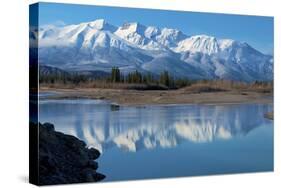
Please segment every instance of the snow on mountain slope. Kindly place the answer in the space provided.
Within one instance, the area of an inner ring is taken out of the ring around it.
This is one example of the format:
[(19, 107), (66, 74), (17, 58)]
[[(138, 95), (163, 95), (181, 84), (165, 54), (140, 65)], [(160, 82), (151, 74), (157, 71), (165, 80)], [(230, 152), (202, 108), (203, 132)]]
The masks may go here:
[(153, 27), (148, 28), (138, 23), (126, 23), (121, 27), (119, 27), (117, 31), (114, 33), (118, 36), (134, 45), (146, 50), (166, 50), (164, 46), (150, 39), (149, 37), (152, 37), (155, 32), (157, 33), (157, 28), (151, 28)]
[(116, 45), (120, 48), (126, 48), (126, 45), (124, 43), (120, 43), (117, 38), (111, 33), (118, 29), (114, 26), (109, 24), (102, 19), (91, 22), (78, 24), (79, 25), (71, 25), (63, 27), (54, 27), (49, 29), (43, 30), (45, 29), (39, 31), (39, 47), (54, 46), (54, 45), (58, 46), (62, 45), (67, 46), (75, 45), (77, 47), (83, 47), (87, 48), (91, 47), (92, 48), (98, 46)]
[(97, 20), (97, 21), (76, 25), (72, 25), (64, 27), (54, 28), (39, 31), (39, 59), (41, 63), (58, 67), (69, 70), (111, 70), (111, 66), (126, 67), (135, 70), (138, 65), (144, 61), (149, 61), (153, 58), (142, 52), (143, 50), (139, 49), (112, 33), (116, 28), (107, 23), (103, 20)]
[(170, 71), (174, 77), (179, 78), (188, 78), (199, 79), (203, 79), (205, 78), (201, 70), (176, 58), (169, 56), (161, 56), (154, 58), (152, 61), (144, 63), (141, 67), (143, 69), (147, 71), (153, 72), (155, 74), (159, 75), (163, 72), (166, 71)]
[(125, 23), (123, 26), (119, 27), (115, 34), (127, 41), (138, 46), (139, 47), (143, 49), (152, 50), (172, 50), (169, 48), (177, 46), (177, 43), (182, 40), (186, 38), (187, 36), (180, 31), (175, 29), (166, 28), (160, 29), (156, 27), (150, 26), (148, 26), (148, 27), (138, 23)]
[(161, 31), (161, 33), (155, 37), (155, 40), (161, 44), (170, 48), (172, 48), (179, 45), (177, 44), (184, 39), (187, 38), (187, 35), (184, 34), (180, 31), (176, 29), (167, 28), (163, 28)]
[(214, 37), (205, 35), (188, 36), (179, 30), (170, 28), (160, 28), (152, 26), (147, 26), (137, 23), (126, 23), (119, 27), (110, 24), (102, 19), (75, 25), (45, 27), (41, 28), (37, 31), (31, 30), (30, 35), (31, 45), (32, 41), (39, 40), (39, 59), (42, 64), (53, 66), (66, 70), (89, 71), (93, 70), (110, 71), (113, 66), (118, 66), (125, 73), (136, 70), (150, 72), (157, 74), (164, 70), (169, 71), (172, 75), (180, 77), (185, 77), (193, 79), (226, 79), (247, 81), (262, 80), (273, 80), (273, 57), (262, 53), (256, 50), (248, 44), (230, 39), (218, 39)]
[(215, 37), (212, 37), (204, 35), (196, 35), (198, 36), (193, 36), (185, 39), (179, 42), (178, 46), (175, 49), (174, 47), (174, 51), (179, 52), (187, 51), (194, 52), (200, 52), (206, 54), (212, 54), (217, 53), (221, 50), (220, 49), (219, 45)]

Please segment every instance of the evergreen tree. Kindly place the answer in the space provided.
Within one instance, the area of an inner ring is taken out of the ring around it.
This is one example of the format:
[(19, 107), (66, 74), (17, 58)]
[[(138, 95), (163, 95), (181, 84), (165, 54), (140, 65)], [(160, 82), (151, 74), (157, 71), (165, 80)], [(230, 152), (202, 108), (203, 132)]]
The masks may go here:
[(117, 67), (113, 67), (111, 73), (111, 82), (115, 82), (113, 83), (117, 82), (120, 82), (121, 78), (121, 74), (119, 68)]
[(160, 83), (161, 84), (162, 84), (168, 87), (170, 86), (170, 80), (171, 82), (170, 77), (168, 71), (165, 71), (161, 73), (160, 76), (160, 81), (159, 79)]

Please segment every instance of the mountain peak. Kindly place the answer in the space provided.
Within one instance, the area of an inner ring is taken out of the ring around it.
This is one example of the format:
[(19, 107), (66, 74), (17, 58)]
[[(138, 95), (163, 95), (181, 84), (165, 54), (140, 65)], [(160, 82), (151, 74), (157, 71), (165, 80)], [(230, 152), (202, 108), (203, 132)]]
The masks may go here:
[(197, 52), (199, 52), (204, 53), (210, 55), (219, 52), (220, 50), (219, 44), (216, 38), (212, 36), (204, 35), (196, 35), (185, 39), (179, 43), (178, 47), (174, 50), (178, 52), (184, 51)]
[(106, 23), (107, 22), (103, 19), (98, 19), (90, 22), (88, 22), (88, 26), (89, 24), (90, 26), (99, 28), (104, 26)]
[(120, 31), (128, 34), (133, 33), (137, 33), (143, 35), (146, 28), (147, 27), (137, 22), (133, 22), (131, 23), (124, 23), (121, 27), (120, 26), (118, 30), (120, 30)]
[(117, 29), (116, 27), (112, 25), (107, 23), (104, 19), (99, 19), (89, 22), (85, 23), (92, 28), (99, 30), (107, 30), (113, 32)]
[(155, 36), (160, 34), (161, 31), (158, 27), (150, 26), (148, 27), (147, 28), (145, 32), (145, 36), (149, 38), (151, 38), (155, 37)]

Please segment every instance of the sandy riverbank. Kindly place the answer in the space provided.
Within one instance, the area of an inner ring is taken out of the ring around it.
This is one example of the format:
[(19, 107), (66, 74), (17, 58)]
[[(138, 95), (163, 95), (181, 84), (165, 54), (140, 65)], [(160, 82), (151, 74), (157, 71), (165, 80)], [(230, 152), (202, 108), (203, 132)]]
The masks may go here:
[(199, 92), (195, 93), (181, 89), (177, 90), (154, 90), (144, 91), (138, 90), (116, 89), (109, 89), (87, 88), (63, 89), (55, 88), (41, 87), (40, 90), (42, 92), (51, 92), (53, 91), (58, 92), (58, 95), (50, 96), (47, 98), (54, 99), (81, 98), (100, 99), (109, 100), (113, 102), (117, 103), (121, 105), (134, 105), (157, 104), (215, 104), (256, 103), (273, 103), (272, 93), (265, 93), (250, 91), (230, 91), (208, 92)]

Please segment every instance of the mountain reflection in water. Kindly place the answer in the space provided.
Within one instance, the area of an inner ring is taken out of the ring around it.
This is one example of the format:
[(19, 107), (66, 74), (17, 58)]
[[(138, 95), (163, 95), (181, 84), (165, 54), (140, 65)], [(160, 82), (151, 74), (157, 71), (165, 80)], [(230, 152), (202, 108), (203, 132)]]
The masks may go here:
[(113, 147), (117, 147), (123, 150), (134, 152), (145, 149), (153, 149), (158, 147), (165, 148), (169, 148), (174, 147), (184, 142), (201, 143), (212, 142), (216, 140), (226, 140), (241, 136), (246, 136), (249, 132), (258, 127), (264, 125), (268, 125), (270, 120), (264, 119), (264, 113), (272, 110), (272, 105), (260, 104), (219, 105), (150, 105), (138, 107), (119, 106), (102, 100), (85, 100), (44, 100), (40, 101), (40, 122), (50, 122), (55, 124), (57, 130), (67, 134), (73, 135), (85, 141), (88, 146), (98, 148), (101, 152), (105, 152)]

